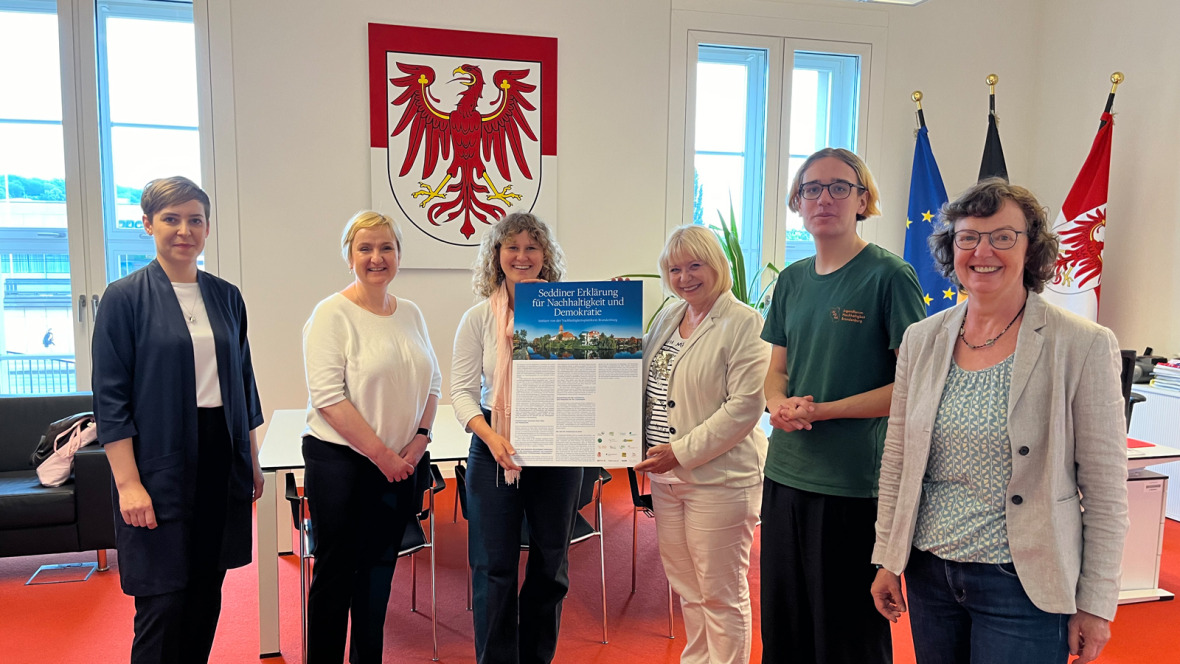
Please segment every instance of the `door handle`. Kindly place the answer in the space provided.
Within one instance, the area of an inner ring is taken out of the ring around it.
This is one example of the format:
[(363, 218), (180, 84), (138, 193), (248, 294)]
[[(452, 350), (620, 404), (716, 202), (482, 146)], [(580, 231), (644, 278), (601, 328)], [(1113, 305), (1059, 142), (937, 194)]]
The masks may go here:
[(78, 297), (78, 322), (84, 322), (84, 311), (86, 307), (86, 295), (81, 293)]
[(95, 320), (100, 299), (98, 295), (92, 295), (92, 306), (91, 310), (92, 316), (92, 322)]

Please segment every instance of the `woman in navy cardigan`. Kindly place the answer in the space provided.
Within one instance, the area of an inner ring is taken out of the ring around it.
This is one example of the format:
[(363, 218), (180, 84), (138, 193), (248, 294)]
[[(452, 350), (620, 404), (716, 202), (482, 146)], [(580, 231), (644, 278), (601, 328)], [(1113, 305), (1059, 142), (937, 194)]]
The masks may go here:
[(111, 465), (118, 512), (115, 519), (122, 591), (135, 597), (136, 610), (131, 662), (207, 662), (218, 620), (225, 570), (249, 564), (251, 557), (251, 503), (261, 495), (263, 485), (254, 430), (263, 422), (250, 359), (245, 306), (236, 286), (196, 268), (209, 233), (209, 197), (185, 177), (149, 181), (141, 197), (144, 230), (155, 239), (157, 260), (108, 286), (97, 315), (92, 345), (94, 406), (99, 435)]

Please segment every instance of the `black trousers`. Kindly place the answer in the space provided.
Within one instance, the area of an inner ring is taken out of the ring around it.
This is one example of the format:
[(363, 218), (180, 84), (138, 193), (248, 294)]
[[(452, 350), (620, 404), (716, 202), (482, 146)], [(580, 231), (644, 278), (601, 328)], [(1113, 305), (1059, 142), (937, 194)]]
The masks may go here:
[(869, 591), (876, 572), (870, 561), (875, 538), (877, 499), (824, 495), (795, 489), (766, 478), (763, 492), (761, 538), (761, 617), (764, 664), (801, 663), (830, 664), (890, 664), (893, 658), (889, 622), (876, 611)]
[[(467, 484), (469, 557), (472, 571), (474, 638), (477, 664), (546, 664), (554, 660), (563, 602), (569, 588), (568, 553), (583, 473), (582, 467), (525, 467), (517, 485), (506, 485), (502, 472), (484, 442), (474, 435), (468, 458)], [(523, 519), (529, 525), (529, 549), (524, 582), (517, 593)]]
[(390, 482), (368, 458), (346, 446), (325, 442), (311, 436), (304, 436), (302, 448), (305, 464), (305, 489), (311, 514), (314, 562), (312, 580), (308, 601), (308, 663), (340, 663), (343, 658), (347, 623), (351, 612), (351, 637), (348, 660), (354, 664), (381, 663), (384, 625), (397, 556), (407, 524), (419, 509), (420, 495), (414, 489), (422, 473), (430, 473), (428, 457), (424, 457), (413, 475), (402, 482)]
[(131, 657), (132, 664), (208, 663), (221, 608), (222, 586), (226, 572), (219, 563), (226, 521), (232, 446), (222, 408), (199, 408), (198, 413), (198, 459), (197, 476), (198, 508), (191, 518), (188, 585), (180, 591), (135, 598), (134, 636)]

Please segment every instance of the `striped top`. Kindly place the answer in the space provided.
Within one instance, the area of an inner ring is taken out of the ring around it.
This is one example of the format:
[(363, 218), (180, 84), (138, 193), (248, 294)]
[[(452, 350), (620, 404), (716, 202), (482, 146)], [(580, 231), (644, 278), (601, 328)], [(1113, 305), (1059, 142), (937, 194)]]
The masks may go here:
[[(658, 351), (650, 364), (645, 396), (645, 451), (649, 446), (670, 443), (667, 401), (669, 378), (676, 361), (687, 341), (678, 330)], [(681, 483), (680, 479), (671, 471), (663, 473), (649, 473), (650, 479), (655, 482), (666, 483)]]

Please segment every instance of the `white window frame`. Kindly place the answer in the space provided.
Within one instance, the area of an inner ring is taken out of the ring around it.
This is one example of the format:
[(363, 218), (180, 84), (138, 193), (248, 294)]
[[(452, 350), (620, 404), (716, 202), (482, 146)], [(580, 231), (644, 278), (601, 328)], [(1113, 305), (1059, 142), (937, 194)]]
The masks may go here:
[[(82, 392), (91, 389), (91, 360), (89, 340), (93, 331), (94, 313), (107, 284), (104, 233), (104, 207), (107, 203), (101, 174), (111, 161), (102, 148), (103, 121), (99, 112), (97, 9), (95, 0), (58, 0), (54, 3), (29, 3), (17, 1), (10, 4), (56, 8), (59, 43), (64, 171), (73, 322), (75, 343), (76, 388)], [(210, 57), (209, 25), (228, 26), (229, 0), (193, 0), (193, 24), (195, 29), (202, 185), (214, 201), (214, 222), (218, 226), (206, 248), (205, 268), (210, 272), (235, 279), (241, 274), (236, 188), (226, 200), (219, 200), (216, 176), (236, 180), (236, 149), (233, 131), (224, 132), (214, 148), (213, 99), (210, 70), (224, 71), (227, 62), (233, 62), (231, 53), (215, 64)], [(219, 91), (232, 110), (232, 78)], [(217, 20), (211, 20), (210, 1), (219, 6)]]
[[(675, 226), (692, 222), (693, 193), (695, 72), (700, 43), (767, 48), (769, 66), (766, 114), (766, 160), (764, 172), (763, 221), (759, 266), (772, 262), (780, 267), (784, 259), (789, 157), (789, 110), (793, 60), (795, 51), (839, 52), (860, 55), (859, 113), (855, 151), (871, 165), (875, 155), (882, 153), (879, 145), (883, 130), (884, 69), (886, 55), (887, 15), (872, 10), (795, 6), (769, 9), (759, 5), (758, 10), (782, 15), (769, 16), (726, 14), (692, 10), (699, 2), (680, 0), (675, 3), (686, 8), (672, 10), (669, 97), (669, 129), (665, 235)], [(862, 237), (870, 241), (877, 241), (878, 224), (858, 224)]]

